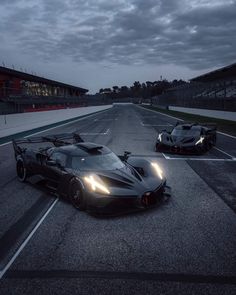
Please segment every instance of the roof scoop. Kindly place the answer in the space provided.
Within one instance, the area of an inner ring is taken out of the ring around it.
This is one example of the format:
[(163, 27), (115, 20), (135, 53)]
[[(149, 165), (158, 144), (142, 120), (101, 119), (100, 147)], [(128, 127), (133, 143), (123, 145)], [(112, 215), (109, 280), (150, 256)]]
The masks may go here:
[(104, 147), (102, 145), (98, 145), (93, 143), (85, 142), (86, 143), (82, 142), (84, 143), (79, 143), (75, 145), (82, 149), (88, 152), (89, 153), (97, 152)]

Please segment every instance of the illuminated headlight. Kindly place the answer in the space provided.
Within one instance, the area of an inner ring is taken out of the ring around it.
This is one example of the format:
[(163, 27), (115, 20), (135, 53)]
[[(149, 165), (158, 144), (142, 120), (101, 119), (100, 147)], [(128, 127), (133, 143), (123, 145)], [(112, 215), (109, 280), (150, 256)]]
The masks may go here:
[(162, 134), (159, 134), (158, 137), (158, 139), (161, 143), (162, 139)]
[(110, 194), (110, 192), (103, 181), (102, 180), (98, 175), (92, 174), (94, 175), (89, 175), (83, 178), (84, 180), (84, 182), (87, 188), (93, 191), (99, 192), (105, 194)]
[(153, 162), (151, 162), (151, 165), (154, 169), (161, 180), (163, 179), (163, 171), (162, 170), (157, 163)]
[(205, 138), (201, 136), (199, 140), (195, 143), (195, 145), (202, 144), (204, 139)]

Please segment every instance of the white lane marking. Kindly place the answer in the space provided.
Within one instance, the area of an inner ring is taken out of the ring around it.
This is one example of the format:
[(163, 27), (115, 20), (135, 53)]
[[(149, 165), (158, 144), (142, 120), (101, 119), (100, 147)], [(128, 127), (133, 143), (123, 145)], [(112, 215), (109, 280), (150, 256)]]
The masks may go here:
[(222, 150), (216, 147), (212, 147), (215, 149), (228, 156), (231, 158), (233, 158), (235, 157), (231, 155), (226, 152), (225, 152)]
[[(157, 111), (144, 108), (140, 106), (137, 107), (139, 107), (146, 110), (153, 112), (155, 112), (162, 115), (175, 119), (179, 121), (185, 121), (181, 119), (176, 117), (165, 114)], [(230, 137), (236, 139), (236, 137), (234, 136), (223, 132), (217, 131), (217, 133)]]
[(181, 119), (173, 116), (162, 113), (154, 110), (149, 110), (151, 109), (144, 108), (140, 106), (137, 106), (148, 111), (157, 113), (171, 118), (175, 119), (179, 121), (185, 121)]
[[(55, 129), (61, 127), (65, 126), (72, 123), (86, 119), (92, 116), (99, 115), (103, 112), (108, 111), (106, 110), (99, 112), (99, 114), (92, 114), (85, 117), (76, 119), (66, 123), (57, 125), (57, 126), (46, 129), (43, 130), (23, 137), (21, 138), (27, 138), (44, 132)], [(10, 144), (13, 142), (11, 141), (8, 142), (3, 144), (0, 144), (0, 147), (6, 145)], [(27, 130), (26, 131), (22, 131), (22, 132), (26, 132), (31, 130)], [(39, 126), (38, 128), (40, 128)], [(13, 133), (12, 135), (14, 135)], [(11, 136), (10, 134), (9, 136)]]
[(167, 124), (169, 123), (165, 124), (157, 124), (159, 125), (153, 124), (146, 124), (142, 122), (141, 121), (141, 125), (144, 126), (152, 126), (163, 127), (167, 127), (174, 126), (171, 124)]
[(0, 147), (3, 146), (7, 145), (11, 143), (11, 141), (3, 144), (0, 144)]
[(236, 137), (232, 135), (227, 134), (223, 132), (217, 131), (217, 133), (222, 134), (222, 135), (230, 137), (236, 139)]
[(100, 133), (80, 133), (80, 135), (107, 135), (109, 133), (110, 129), (107, 129), (106, 132)]
[(170, 157), (165, 155), (163, 152), (162, 155), (163, 155), (165, 159), (170, 159)]
[(51, 206), (49, 208), (37, 224), (26, 239), (25, 240), (18, 249), (17, 251), (10, 260), (4, 268), (0, 272), (0, 279), (3, 277), (6, 272), (14, 262), (18, 256), (30, 240), (34, 234), (37, 230), (48, 215), (51, 211), (58, 201), (60, 199), (56, 198), (58, 199), (55, 199)]
[(174, 158), (170, 157), (166, 159), (169, 160), (184, 160), (199, 161), (214, 161), (218, 162), (216, 161), (221, 162), (232, 162), (236, 161), (236, 158), (229, 159), (225, 159), (209, 158), (187, 158), (189, 157), (185, 158), (184, 157), (182, 158)]

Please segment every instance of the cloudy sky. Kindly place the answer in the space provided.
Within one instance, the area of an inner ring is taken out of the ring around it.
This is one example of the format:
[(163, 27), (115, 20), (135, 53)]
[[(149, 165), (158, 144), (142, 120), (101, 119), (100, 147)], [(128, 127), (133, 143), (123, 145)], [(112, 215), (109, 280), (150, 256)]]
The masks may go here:
[(92, 94), (100, 88), (125, 85), (130, 86), (136, 79), (141, 82), (158, 80), (161, 76), (168, 79), (182, 78), (187, 79), (214, 69), (236, 62), (236, 0), (92, 0), (0, 0), (0, 63), (4, 62), (6, 66), (25, 69), (29, 72), (34, 72), (44, 77), (87, 88)]

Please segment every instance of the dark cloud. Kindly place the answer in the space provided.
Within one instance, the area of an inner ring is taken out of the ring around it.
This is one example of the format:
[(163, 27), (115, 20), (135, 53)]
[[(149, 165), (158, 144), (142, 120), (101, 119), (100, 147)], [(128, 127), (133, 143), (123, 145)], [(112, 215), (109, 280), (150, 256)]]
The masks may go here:
[(9, 9), (9, 3), (5, 0), (0, 2), (3, 8), (0, 13), (0, 29), (2, 37), (5, 41), (5, 47), (14, 45), (25, 53), (38, 57), (43, 60), (54, 61), (63, 57), (68, 57), (75, 61), (99, 62), (103, 61), (120, 64), (150, 64), (154, 65), (165, 64), (173, 64), (186, 66), (192, 69), (201, 69), (228, 64), (234, 62), (236, 58), (236, 20), (235, 16), (236, 6), (236, 1), (199, 1), (191, 0), (187, 1), (167, 0), (112, 0), (66, 0), (11, 1), (11, 5), (16, 9)]

